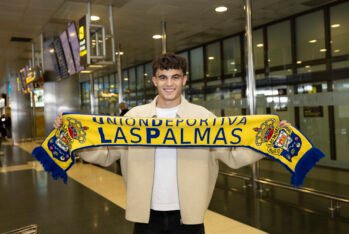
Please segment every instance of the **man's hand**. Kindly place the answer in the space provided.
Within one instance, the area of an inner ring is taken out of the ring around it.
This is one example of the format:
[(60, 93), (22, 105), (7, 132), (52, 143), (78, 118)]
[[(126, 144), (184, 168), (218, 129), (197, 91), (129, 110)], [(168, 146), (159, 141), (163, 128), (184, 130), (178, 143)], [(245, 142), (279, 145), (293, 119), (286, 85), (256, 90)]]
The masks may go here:
[(291, 126), (291, 124), (285, 120), (283, 120), (279, 122), (279, 127), (281, 127), (282, 128)]
[(58, 115), (54, 121), (53, 126), (56, 130), (57, 129), (60, 128), (63, 124), (62, 118), (62, 114)]

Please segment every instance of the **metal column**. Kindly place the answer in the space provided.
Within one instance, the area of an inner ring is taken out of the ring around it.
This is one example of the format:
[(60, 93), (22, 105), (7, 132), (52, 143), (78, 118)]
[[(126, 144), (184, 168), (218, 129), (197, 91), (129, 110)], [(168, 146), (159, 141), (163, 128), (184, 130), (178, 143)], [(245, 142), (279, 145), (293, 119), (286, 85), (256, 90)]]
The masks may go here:
[[(251, 22), (252, 14), (252, 8), (251, 4), (252, 0), (245, 0), (246, 25), (247, 57), (247, 62), (246, 91), (248, 107), (250, 116), (256, 114), (256, 99), (255, 92), (256, 88), (254, 68), (253, 48), (252, 37), (252, 26)], [(260, 226), (260, 204), (257, 198), (257, 192), (259, 188), (257, 181), (259, 177), (259, 163), (257, 162), (252, 165), (252, 179), (253, 187), (255, 198), (253, 204), (254, 224), (258, 229)]]
[(92, 74), (89, 74), (90, 93), (90, 100), (91, 114), (98, 114), (97, 112), (95, 96), (94, 83), (94, 78)]
[(118, 98), (119, 103), (123, 102), (123, 97), (122, 80), (121, 63), (120, 45), (118, 42), (117, 47), (118, 54), (116, 58), (117, 62), (117, 72), (119, 85)]
[(117, 51), (118, 53), (116, 57), (115, 54), (115, 38), (113, 22), (113, 10), (112, 5), (109, 5), (109, 12), (110, 30), (111, 34), (112, 52), (112, 60), (114, 64), (116, 61), (117, 70), (117, 74), (119, 86), (118, 93), (118, 101), (119, 103), (123, 102), (123, 98), (122, 81), (121, 63), (120, 44), (118, 40), (117, 45)]
[(113, 17), (113, 9), (112, 5), (109, 5), (109, 15), (110, 31), (111, 40), (112, 56), (112, 61), (115, 65), (115, 43), (114, 34)]
[[(32, 124), (32, 136), (34, 140), (36, 137), (36, 116), (35, 101), (34, 92), (31, 93), (32, 103), (33, 107), (32, 108), (33, 126)], [(33, 73), (34, 73), (35, 63), (35, 45), (33, 41), (32, 46), (32, 60), (31, 64), (32, 66), (31, 68)]]
[(162, 45), (162, 54), (165, 54), (167, 51), (167, 41), (166, 26), (166, 21), (161, 21), (161, 27), (162, 39), (161, 37)]
[[(246, 91), (249, 114), (252, 115), (256, 114), (256, 99), (255, 92), (256, 88), (254, 68), (253, 48), (252, 37), (252, 25), (251, 21), (252, 15), (251, 9), (252, 11), (251, 1), (253, 0), (245, 0), (246, 25), (246, 36), (247, 48), (246, 46), (247, 52), (247, 67), (246, 72), (247, 70), (246, 83)], [(256, 163), (252, 165), (252, 169), (253, 187), (256, 192), (258, 184), (254, 181), (259, 178), (259, 166), (257, 161)]]

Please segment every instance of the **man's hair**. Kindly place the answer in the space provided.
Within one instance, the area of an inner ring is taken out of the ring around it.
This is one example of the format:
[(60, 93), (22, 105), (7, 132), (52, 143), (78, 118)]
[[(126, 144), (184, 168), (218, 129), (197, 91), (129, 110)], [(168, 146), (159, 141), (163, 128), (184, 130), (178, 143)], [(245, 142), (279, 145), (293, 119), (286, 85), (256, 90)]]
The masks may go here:
[(173, 53), (166, 53), (164, 54), (163, 54), (154, 60), (152, 65), (153, 71), (153, 76), (155, 76), (156, 72), (158, 69), (163, 70), (175, 69), (182, 70), (183, 74), (186, 75), (187, 63), (185, 58), (181, 56), (177, 55)]

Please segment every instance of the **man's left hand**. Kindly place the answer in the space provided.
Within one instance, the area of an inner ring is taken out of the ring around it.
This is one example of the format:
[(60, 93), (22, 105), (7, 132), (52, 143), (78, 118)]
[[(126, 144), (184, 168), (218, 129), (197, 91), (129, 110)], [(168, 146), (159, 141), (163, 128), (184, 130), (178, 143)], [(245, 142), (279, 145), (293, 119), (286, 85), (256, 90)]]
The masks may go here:
[(290, 123), (285, 120), (283, 120), (279, 122), (279, 127), (283, 128), (288, 127), (292, 126), (291, 125)]

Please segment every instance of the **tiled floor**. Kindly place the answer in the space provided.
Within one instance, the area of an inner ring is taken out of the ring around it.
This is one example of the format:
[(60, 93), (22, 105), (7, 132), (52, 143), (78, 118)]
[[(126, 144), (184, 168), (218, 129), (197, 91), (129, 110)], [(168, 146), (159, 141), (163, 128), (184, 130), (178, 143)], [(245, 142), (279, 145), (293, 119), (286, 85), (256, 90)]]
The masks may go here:
[[(6, 231), (33, 223), (38, 224), (40, 233), (131, 233), (133, 224), (124, 220), (125, 190), (122, 177), (114, 172), (116, 167), (106, 169), (89, 164), (78, 163), (69, 172), (69, 181), (67, 186), (60, 181), (52, 180), (33, 159), (29, 154), (36, 144), (29, 142), (13, 147), (9, 144), (2, 146), (5, 156), (0, 157), (1, 166), (0, 171), (0, 233)], [(272, 233), (333, 234), (349, 233), (349, 205), (341, 204), (340, 213), (331, 218), (328, 209), (328, 200), (312, 196), (270, 187), (262, 193), (255, 196), (251, 188), (243, 189), (241, 180), (219, 176), (210, 207), (205, 218), (205, 226), (208, 234), (255, 233)], [(321, 190), (349, 197), (349, 173), (345, 171), (332, 170), (320, 167), (314, 169), (308, 176), (305, 184)], [(277, 168), (268, 161), (263, 161), (261, 167), (261, 174), (282, 182), (288, 182), (289, 174)], [(249, 168), (239, 169), (239, 173), (248, 174)], [(222, 170), (228, 170), (223, 165)], [(226, 188), (234, 188), (230, 190)]]
[[(0, 160), (2, 164), (0, 176), (0, 184), (2, 193), (0, 193), (0, 232), (7, 231), (33, 223), (38, 225), (40, 233), (132, 233), (132, 224), (124, 219), (125, 195), (125, 190), (122, 177), (108, 170), (89, 164), (77, 163), (69, 172), (69, 181), (67, 186), (60, 181), (53, 181), (42, 169), (38, 163), (33, 162), (30, 153), (36, 144), (29, 142), (18, 146), (4, 145), (3, 149), (6, 154)], [(245, 233), (250, 234), (266, 233), (262, 231), (212, 211), (208, 211), (205, 218), (206, 233), (211, 234)]]

